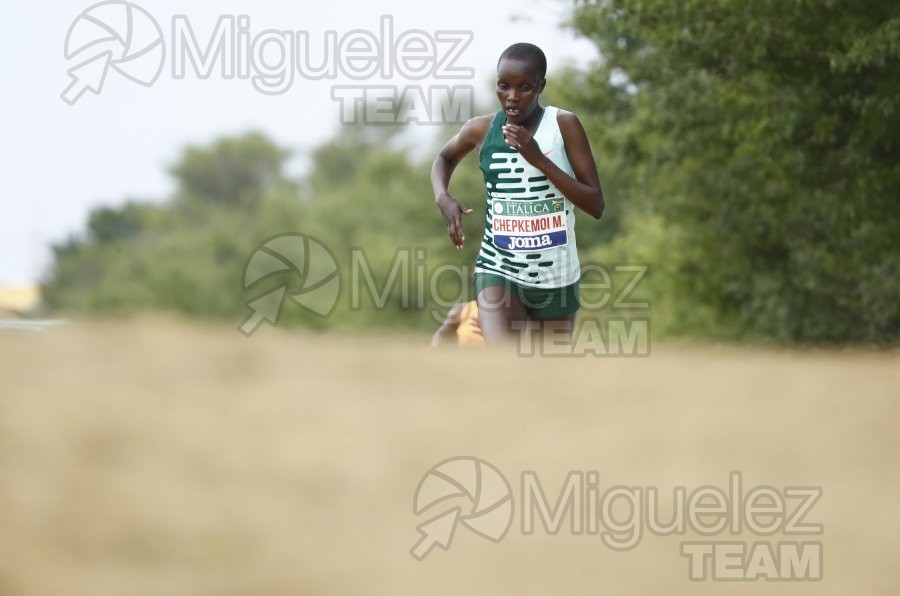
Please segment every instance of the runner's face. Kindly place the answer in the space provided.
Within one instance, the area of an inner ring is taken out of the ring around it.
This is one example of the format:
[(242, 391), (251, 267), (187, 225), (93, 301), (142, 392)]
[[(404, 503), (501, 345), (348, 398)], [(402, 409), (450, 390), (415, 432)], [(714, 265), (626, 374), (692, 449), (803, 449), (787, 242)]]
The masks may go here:
[(523, 60), (513, 60), (504, 58), (499, 62), (496, 89), (497, 96), (506, 114), (508, 122), (521, 125), (531, 117), (539, 106), (538, 100), (540, 94), (543, 90), (545, 82), (531, 61)]

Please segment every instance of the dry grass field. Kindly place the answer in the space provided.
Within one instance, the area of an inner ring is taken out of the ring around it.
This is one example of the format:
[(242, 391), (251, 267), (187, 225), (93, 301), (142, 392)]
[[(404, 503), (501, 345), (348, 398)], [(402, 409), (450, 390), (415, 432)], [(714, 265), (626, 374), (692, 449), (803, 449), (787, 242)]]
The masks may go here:
[[(822, 352), (655, 345), (648, 358), (521, 359), (504, 352), (431, 350), (406, 338), (350, 340), (264, 329), (248, 339), (236, 331), (160, 319), (121, 323), (75, 322), (41, 333), (0, 331), (0, 596), (34, 596), (573, 595), (750, 594), (894, 595), (900, 593), (900, 506), (898, 467), (900, 412), (900, 353)], [(818, 486), (824, 493), (804, 520), (824, 525), (821, 537), (717, 535), (713, 541), (822, 541), (822, 581), (691, 582), (680, 544), (703, 537), (644, 535), (635, 549), (613, 552), (594, 534), (522, 535), (518, 506), (507, 538), (497, 545), (459, 527), (450, 550), (435, 549), (420, 563), (409, 555), (422, 519), (413, 514), (413, 497), (420, 479), (437, 461), (464, 454), (486, 459), (507, 475), (518, 501), (522, 471), (535, 471), (549, 492), (559, 491), (569, 471), (597, 471), (600, 486), (656, 487), (671, 500), (673, 487), (728, 486), (730, 471), (741, 471), (744, 487)]]

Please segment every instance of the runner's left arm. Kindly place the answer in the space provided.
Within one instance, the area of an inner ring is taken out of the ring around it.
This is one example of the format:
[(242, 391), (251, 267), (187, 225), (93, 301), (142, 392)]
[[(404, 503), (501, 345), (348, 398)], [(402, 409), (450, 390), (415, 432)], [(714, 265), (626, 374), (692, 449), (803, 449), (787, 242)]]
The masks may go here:
[(526, 128), (516, 125), (507, 125), (504, 130), (504, 135), (511, 145), (519, 145), (519, 152), (525, 160), (545, 174), (550, 182), (572, 203), (598, 220), (605, 210), (605, 202), (593, 154), (585, 130), (576, 115), (570, 112), (559, 110), (558, 121), (568, 158), (576, 178), (570, 176), (556, 165), (548, 156), (543, 154), (541, 148)]

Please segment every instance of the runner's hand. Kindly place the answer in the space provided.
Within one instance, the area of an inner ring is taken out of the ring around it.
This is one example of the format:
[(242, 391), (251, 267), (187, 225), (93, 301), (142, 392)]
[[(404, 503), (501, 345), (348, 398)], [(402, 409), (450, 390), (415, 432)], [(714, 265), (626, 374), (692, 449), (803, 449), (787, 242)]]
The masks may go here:
[(451, 240), (458, 250), (463, 248), (463, 244), (465, 239), (463, 227), (461, 221), (461, 214), (467, 215), (473, 213), (472, 209), (466, 207), (454, 197), (448, 193), (443, 193), (436, 199), (436, 203), (444, 218), (447, 225), (447, 230)]
[(506, 123), (502, 128), (502, 133), (506, 142), (511, 148), (516, 149), (525, 160), (533, 165), (533, 161), (541, 157), (541, 148), (534, 139), (531, 132), (526, 128), (519, 125)]

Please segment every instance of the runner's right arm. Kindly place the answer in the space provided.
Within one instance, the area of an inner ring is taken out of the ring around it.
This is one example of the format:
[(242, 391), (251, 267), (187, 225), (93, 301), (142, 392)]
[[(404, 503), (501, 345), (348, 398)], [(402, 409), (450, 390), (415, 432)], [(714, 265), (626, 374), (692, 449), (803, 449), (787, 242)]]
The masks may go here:
[(432, 166), (431, 179), (436, 205), (441, 212), (447, 225), (447, 230), (451, 240), (457, 249), (462, 249), (465, 238), (461, 218), (462, 214), (471, 214), (473, 210), (465, 207), (461, 202), (451, 195), (448, 189), (452, 173), (461, 160), (470, 152), (480, 147), (486, 135), (493, 115), (474, 117), (465, 123), (459, 132), (446, 143), (439, 153)]

